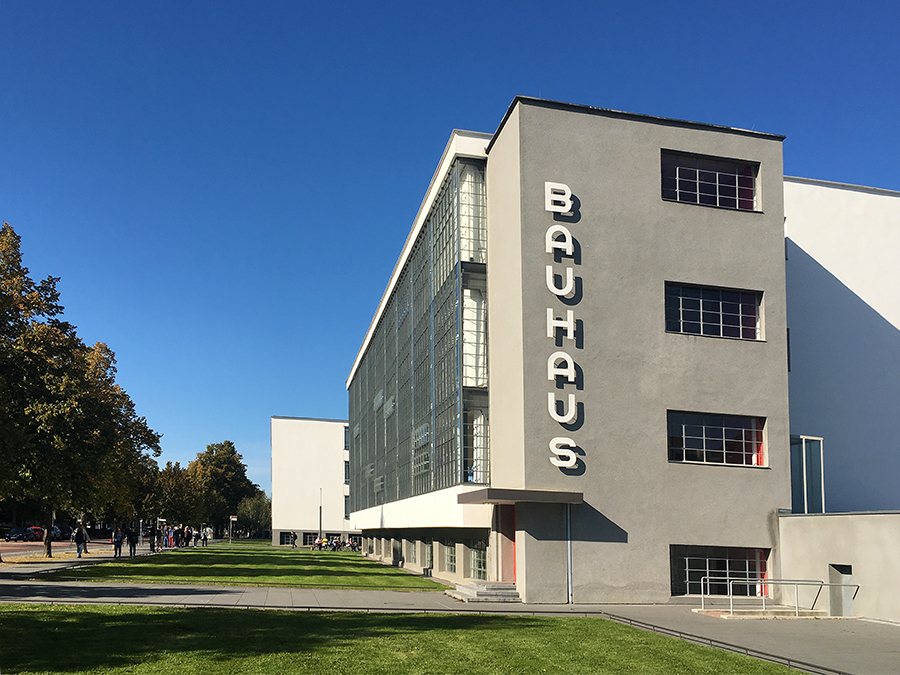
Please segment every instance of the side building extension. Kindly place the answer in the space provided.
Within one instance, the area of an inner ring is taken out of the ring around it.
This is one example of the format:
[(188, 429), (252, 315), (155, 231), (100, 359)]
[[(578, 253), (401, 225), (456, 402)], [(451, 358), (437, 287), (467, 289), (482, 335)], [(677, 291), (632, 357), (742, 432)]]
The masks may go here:
[(781, 136), (518, 97), (493, 135), (454, 131), (348, 378), (351, 509), (370, 555), (455, 582), (509, 583), (525, 602), (643, 602), (699, 591), (700, 578), (712, 574), (748, 579), (741, 592), (762, 593), (761, 579), (778, 575), (777, 512), (791, 505)]
[(340, 537), (342, 541), (359, 537), (359, 531), (352, 529), (349, 517), (349, 459), (347, 422), (343, 420), (330, 420), (290, 417), (271, 417), (272, 502), (272, 545), (291, 545), (290, 536), (293, 531), (297, 536), (297, 545), (311, 545), (318, 536)]

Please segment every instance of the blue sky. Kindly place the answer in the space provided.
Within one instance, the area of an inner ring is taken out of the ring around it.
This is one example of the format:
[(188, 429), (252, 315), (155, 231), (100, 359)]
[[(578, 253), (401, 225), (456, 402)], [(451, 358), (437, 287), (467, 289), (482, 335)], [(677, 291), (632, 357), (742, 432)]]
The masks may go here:
[(0, 5), (0, 216), (22, 236), (25, 261), (35, 278), (58, 275), (67, 318), (86, 342), (104, 341), (116, 352), (121, 383), (154, 429), (163, 434), (163, 460), (188, 462), (209, 443), (232, 439), (247, 462), (251, 478), (269, 491), (269, 419), (272, 415), (346, 418), (345, 379), (452, 128), (493, 132), (516, 94), (785, 134), (785, 173), (898, 190), (900, 186), (900, 77), (900, 4), (893, 2), (453, 2), (81, 2), (5, 0)]

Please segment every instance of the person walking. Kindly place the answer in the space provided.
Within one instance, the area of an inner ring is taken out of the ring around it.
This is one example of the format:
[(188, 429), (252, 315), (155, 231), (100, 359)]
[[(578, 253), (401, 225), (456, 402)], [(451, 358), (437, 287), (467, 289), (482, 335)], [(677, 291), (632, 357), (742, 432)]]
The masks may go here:
[(125, 535), (122, 531), (121, 528), (117, 528), (115, 533), (113, 537), (114, 551), (114, 558), (120, 558), (122, 553), (122, 549), (123, 543), (125, 539)]
[(293, 548), (297, 548), (296, 540), (297, 542), (297, 537), (296, 533), (292, 531), (290, 534), (290, 540), (292, 549)]
[(84, 530), (83, 525), (79, 524), (74, 535), (74, 541), (76, 545), (77, 553), (77, 557), (81, 559), (83, 551), (85, 553), (87, 536)]
[(136, 553), (136, 548), (138, 541), (138, 534), (133, 527), (129, 527), (126, 536), (129, 547), (129, 557), (135, 557)]

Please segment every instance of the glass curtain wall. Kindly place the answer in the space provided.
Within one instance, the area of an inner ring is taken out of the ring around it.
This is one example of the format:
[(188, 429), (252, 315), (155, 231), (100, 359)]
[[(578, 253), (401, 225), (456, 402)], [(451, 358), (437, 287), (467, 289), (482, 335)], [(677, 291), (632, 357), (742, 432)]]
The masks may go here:
[(485, 276), (486, 249), (484, 160), (456, 159), (437, 195), (350, 386), (350, 461), (351, 507), (354, 511), (467, 482), (488, 483), (487, 412), (487, 343)]

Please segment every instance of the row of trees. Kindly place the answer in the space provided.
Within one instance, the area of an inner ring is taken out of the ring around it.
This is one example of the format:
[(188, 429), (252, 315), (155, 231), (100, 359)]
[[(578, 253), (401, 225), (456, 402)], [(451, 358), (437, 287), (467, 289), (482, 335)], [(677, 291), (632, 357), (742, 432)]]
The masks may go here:
[(270, 501), (259, 487), (248, 479), (242, 459), (231, 440), (210, 445), (185, 467), (169, 462), (155, 475), (155, 481), (144, 494), (142, 503), (135, 505), (134, 512), (166, 518), (169, 523), (208, 524), (223, 532), (227, 527), (231, 515), (237, 515), (240, 526), (246, 531), (270, 530), (271, 516)]
[(89, 347), (77, 336), (75, 327), (61, 318), (63, 310), (57, 289), (58, 277), (34, 282), (22, 262), (20, 238), (6, 222), (0, 231), (0, 500), (39, 503), (45, 532), (45, 554), (51, 555), (50, 533), (55, 511), (110, 521), (162, 518), (177, 522), (206, 523), (221, 529), (243, 500), (266, 498), (246, 476), (246, 469), (232, 442), (212, 444), (185, 468), (168, 462), (161, 470), (154, 459), (160, 455), (160, 437), (135, 410), (134, 402), (116, 382), (115, 354), (101, 341)]

